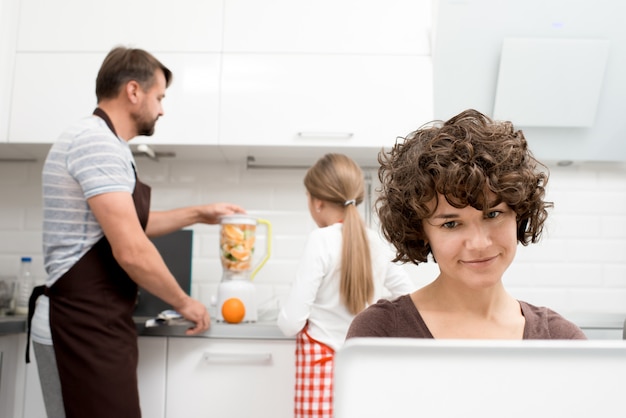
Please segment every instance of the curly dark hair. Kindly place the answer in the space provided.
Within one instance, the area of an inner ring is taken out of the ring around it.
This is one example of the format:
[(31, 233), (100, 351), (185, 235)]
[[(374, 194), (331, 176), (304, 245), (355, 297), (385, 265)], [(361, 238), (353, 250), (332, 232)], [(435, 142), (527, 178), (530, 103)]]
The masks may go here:
[(376, 209), (384, 235), (396, 248), (396, 261), (418, 264), (427, 261), (431, 249), (427, 243), (422, 222), (434, 213), (432, 203), (440, 193), (453, 207), (462, 208), (469, 206), (487, 212), (492, 207), (502, 202), (507, 203), (516, 214), (518, 242), (524, 245), (537, 242), (540, 238), (547, 215), (547, 209), (554, 204), (544, 201), (545, 189), (549, 176), (547, 167), (535, 159), (521, 130), (515, 130), (511, 121), (497, 122), (475, 110), (469, 109), (444, 122), (436, 121), (423, 126), (409, 135), (387, 152), (383, 150), (377, 155), (380, 166), (378, 173), (381, 185), (376, 203)]

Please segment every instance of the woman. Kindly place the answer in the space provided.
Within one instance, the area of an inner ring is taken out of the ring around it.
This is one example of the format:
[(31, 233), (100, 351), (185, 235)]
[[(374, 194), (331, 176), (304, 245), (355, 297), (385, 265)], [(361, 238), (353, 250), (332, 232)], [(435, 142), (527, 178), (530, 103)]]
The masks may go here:
[(332, 417), (332, 385), (334, 352), (343, 344), (349, 324), (357, 313), (382, 296), (385, 287), (395, 297), (414, 289), (403, 269), (389, 261), (394, 257), (388, 245), (381, 240), (377, 233), (366, 228), (356, 206), (363, 202), (364, 190), (363, 173), (357, 164), (347, 156), (339, 154), (327, 154), (315, 163), (308, 171), (304, 179), (310, 213), (319, 228), (310, 233), (290, 294), (278, 317), (278, 325), (286, 336), (296, 335), (296, 376), (295, 417)]
[(524, 135), (509, 122), (496, 122), (474, 110), (467, 110), (444, 123), (421, 128), (393, 147), (390, 152), (379, 156), (382, 190), (377, 203), (377, 210), (384, 234), (396, 248), (396, 261), (411, 262), (417, 265), (427, 262), (429, 255), (439, 265), (440, 273), (433, 282), (414, 292), (390, 302), (380, 301), (357, 316), (351, 325), (347, 337), (467, 338), (472, 339), (586, 339), (578, 327), (550, 309), (517, 300), (506, 291), (502, 282), (503, 274), (513, 261), (518, 243), (525, 245), (539, 241), (550, 203), (544, 201), (545, 187), (549, 175), (537, 169), (539, 164), (528, 149)]

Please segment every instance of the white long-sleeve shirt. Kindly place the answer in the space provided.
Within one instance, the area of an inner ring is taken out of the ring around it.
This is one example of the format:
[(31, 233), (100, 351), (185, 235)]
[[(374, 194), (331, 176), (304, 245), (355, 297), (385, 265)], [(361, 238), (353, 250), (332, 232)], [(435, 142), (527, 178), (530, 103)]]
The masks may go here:
[[(337, 223), (311, 232), (307, 240), (303, 256), (300, 261), (289, 297), (280, 311), (277, 321), (279, 327), (285, 335), (292, 336), (300, 332), (308, 321), (308, 333), (314, 339), (327, 345), (336, 350), (343, 345), (348, 328), (354, 317), (341, 302), (340, 293), (340, 278), (342, 235), (342, 223)], [(387, 294), (393, 298), (412, 292), (415, 288), (405, 271), (398, 265), (391, 262), (393, 254), (388, 244), (384, 242), (376, 232), (368, 229), (374, 284), (374, 302)]]

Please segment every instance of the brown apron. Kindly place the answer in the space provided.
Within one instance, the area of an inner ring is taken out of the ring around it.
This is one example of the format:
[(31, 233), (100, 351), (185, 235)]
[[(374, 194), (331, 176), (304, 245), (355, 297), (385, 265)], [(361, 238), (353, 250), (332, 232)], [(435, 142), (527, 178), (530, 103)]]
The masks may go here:
[[(136, 328), (132, 317), (136, 301), (138, 287), (115, 260), (108, 240), (103, 236), (77, 263), (46, 291), (50, 299), (50, 324), (53, 343), (62, 389), (65, 410), (67, 418), (108, 418), (113, 417), (136, 418), (141, 417), (137, 378), (138, 353)], [(150, 201), (150, 188), (136, 179), (133, 199), (141, 225), (145, 229), (148, 220)], [(109, 118), (99, 108), (94, 113), (103, 118), (115, 133)]]

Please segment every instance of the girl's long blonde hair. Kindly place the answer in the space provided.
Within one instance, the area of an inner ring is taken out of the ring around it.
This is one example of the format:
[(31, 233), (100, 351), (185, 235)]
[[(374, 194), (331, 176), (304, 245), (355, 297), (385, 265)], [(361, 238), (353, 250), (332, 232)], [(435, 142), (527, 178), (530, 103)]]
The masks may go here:
[(374, 288), (370, 248), (365, 225), (356, 206), (362, 203), (364, 196), (364, 179), (362, 171), (356, 162), (344, 154), (326, 154), (313, 165), (307, 172), (304, 179), (304, 184), (311, 197), (345, 208), (344, 213), (342, 232), (341, 275), (340, 290), (340, 296), (343, 303), (351, 313), (356, 315), (371, 303), (374, 295)]

